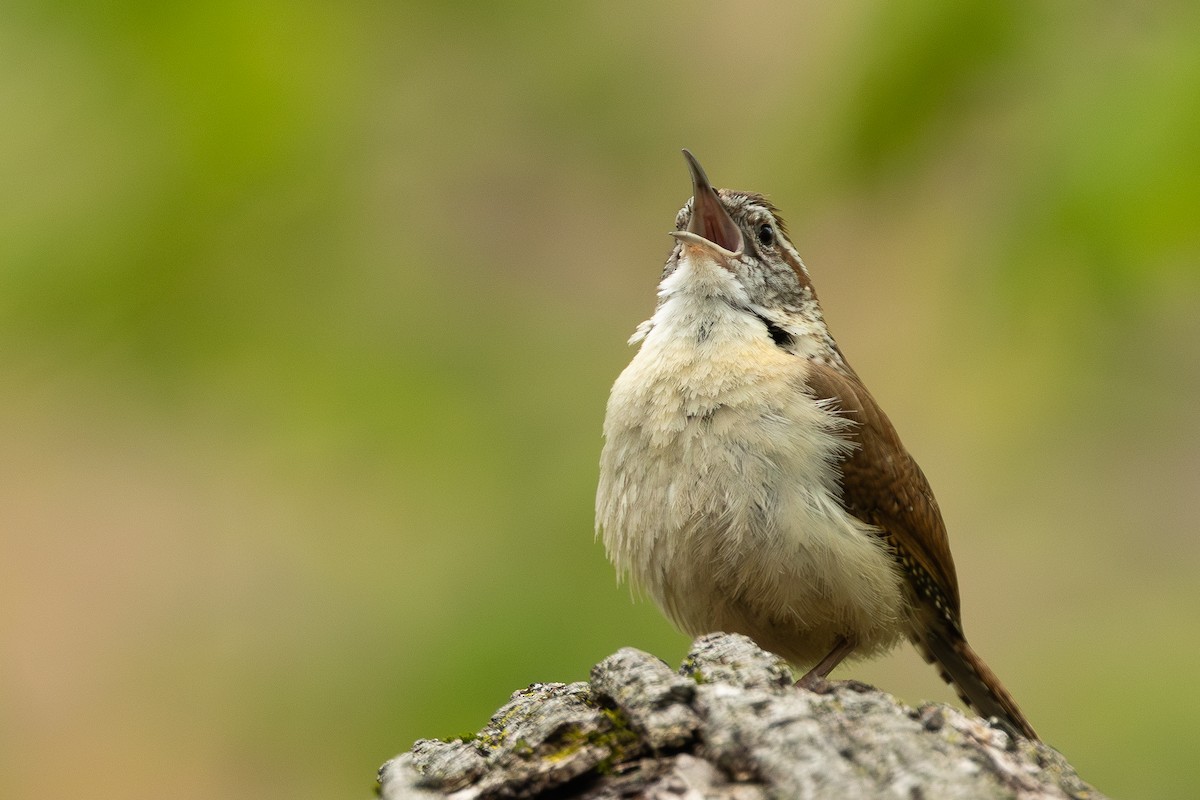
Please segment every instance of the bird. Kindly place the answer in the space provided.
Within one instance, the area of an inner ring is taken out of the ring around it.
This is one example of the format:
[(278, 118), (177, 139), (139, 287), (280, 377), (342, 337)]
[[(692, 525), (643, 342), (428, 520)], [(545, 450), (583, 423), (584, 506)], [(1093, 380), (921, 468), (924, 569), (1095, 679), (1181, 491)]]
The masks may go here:
[(639, 349), (613, 385), (606, 408), (596, 507), (596, 530), (619, 576), (650, 597), (678, 628), (693, 636), (719, 631), (743, 634), (805, 671), (797, 686), (828, 691), (827, 675), (844, 659), (878, 656), (907, 638), (974, 711), (1033, 741), (1038, 736), (1002, 682), (968, 643), (962, 624), (959, 589), (945, 523), (927, 478), (832, 336), (809, 275), (776, 208), (763, 194), (714, 188), (696, 158), (684, 149), (693, 195), (676, 215), (673, 247), (662, 271), (655, 310), (628, 341)]

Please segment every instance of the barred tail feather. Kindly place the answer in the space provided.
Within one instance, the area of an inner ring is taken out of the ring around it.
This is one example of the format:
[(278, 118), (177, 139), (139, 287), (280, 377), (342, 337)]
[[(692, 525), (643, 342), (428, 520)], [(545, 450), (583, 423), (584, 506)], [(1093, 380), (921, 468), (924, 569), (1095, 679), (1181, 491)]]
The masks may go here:
[(936, 664), (943, 679), (953, 687), (961, 699), (984, 718), (994, 717), (1016, 732), (1032, 740), (1038, 740), (1038, 736), (1012, 697), (995, 674), (960, 634), (927, 631), (915, 643), (927, 662)]

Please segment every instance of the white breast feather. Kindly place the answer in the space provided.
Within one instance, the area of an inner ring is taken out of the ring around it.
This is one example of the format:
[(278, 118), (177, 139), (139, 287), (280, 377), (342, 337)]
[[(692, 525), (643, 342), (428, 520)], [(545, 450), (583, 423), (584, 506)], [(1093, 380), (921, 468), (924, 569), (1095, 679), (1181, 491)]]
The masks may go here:
[(780, 349), (765, 335), (762, 322), (741, 308), (691, 291), (677, 292), (669, 283), (682, 269), (663, 283), (668, 296), (648, 324), (642, 324), (642, 347), (614, 385), (608, 405), (597, 504), (597, 525), (619, 574), (650, 595), (675, 623), (692, 635), (719, 630), (742, 632), (800, 665), (823, 657), (839, 634), (859, 637), (861, 657), (890, 646), (898, 639), (905, 607), (895, 563), (871, 529), (845, 512), (838, 501), (836, 464), (850, 446), (841, 434), (851, 423), (803, 390), (808, 360)]

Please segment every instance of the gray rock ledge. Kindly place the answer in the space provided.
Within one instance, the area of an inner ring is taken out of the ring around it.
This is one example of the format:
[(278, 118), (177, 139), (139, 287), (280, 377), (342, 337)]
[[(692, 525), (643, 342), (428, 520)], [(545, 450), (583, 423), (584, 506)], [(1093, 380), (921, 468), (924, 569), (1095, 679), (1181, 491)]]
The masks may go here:
[(1102, 795), (1083, 782), (1062, 756), (1048, 746), (1018, 738), (949, 706), (932, 704), (910, 709), (886, 694), (854, 682), (834, 683), (830, 694), (817, 694), (793, 687), (787, 663), (739, 635), (714, 634), (697, 639), (678, 673), (650, 654), (626, 647), (593, 667), (590, 682), (535, 684), (514, 694), (481, 731), (469, 740), (418, 740), (409, 751), (385, 763), (379, 772), (380, 796), (387, 800), (555, 797), (594, 800), (624, 798), (758, 800), (768, 798), (902, 798), (912, 800), (1072, 798), (1102, 800)]

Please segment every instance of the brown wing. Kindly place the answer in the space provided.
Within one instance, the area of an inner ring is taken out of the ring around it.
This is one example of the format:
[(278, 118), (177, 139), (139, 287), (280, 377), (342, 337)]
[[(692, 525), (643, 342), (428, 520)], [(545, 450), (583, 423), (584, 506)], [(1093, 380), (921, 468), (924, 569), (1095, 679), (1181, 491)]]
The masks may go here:
[(814, 361), (808, 376), (809, 387), (818, 399), (832, 398), (840, 413), (855, 423), (846, 435), (857, 445), (841, 464), (843, 501), (845, 508), (857, 518), (877, 528), (913, 580), (914, 588), (920, 600), (955, 631), (961, 631), (959, 595), (955, 571), (947, 534), (936, 500), (922, 471), (903, 445), (890, 421), (856, 377)]
[(911, 632), (914, 642), (926, 660), (937, 664), (942, 677), (956, 688), (961, 698), (985, 717), (998, 717), (1026, 737), (1036, 740), (1038, 736), (1004, 685), (965, 640), (961, 626), (957, 582), (945, 526), (928, 482), (913, 458), (907, 453), (890, 421), (855, 376), (813, 362), (808, 383), (816, 397), (833, 399), (842, 414), (857, 423), (848, 435), (858, 447), (841, 463), (844, 506), (856, 517), (876, 527), (912, 579), (924, 622)]

